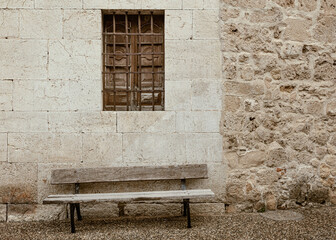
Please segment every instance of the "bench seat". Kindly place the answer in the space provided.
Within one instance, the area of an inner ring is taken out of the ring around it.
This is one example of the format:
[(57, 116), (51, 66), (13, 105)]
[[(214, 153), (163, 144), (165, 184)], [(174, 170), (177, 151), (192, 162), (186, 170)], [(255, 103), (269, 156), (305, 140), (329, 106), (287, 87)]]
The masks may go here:
[[(186, 180), (193, 179), (207, 179), (208, 175), (207, 164), (188, 164), (186, 165), (150, 166), (109, 167), (100, 168), (83, 168), (55, 169), (51, 171), (50, 183), (54, 185), (63, 184), (74, 184), (74, 194), (64, 194), (50, 195), (43, 200), (43, 204), (68, 204), (70, 208), (70, 214), (71, 232), (75, 234), (75, 221), (74, 216), (76, 210), (78, 221), (82, 220), (80, 209), (81, 203), (110, 202), (114, 202), (119, 203), (137, 201), (137, 202), (146, 201), (170, 200), (179, 201), (183, 204), (183, 216), (187, 216), (187, 227), (191, 228), (190, 208), (189, 204), (191, 199), (204, 198), (212, 198), (215, 194), (209, 189), (199, 189), (187, 190)], [(94, 193), (80, 194), (80, 184), (95, 183), (127, 182), (150, 181), (158, 181), (161, 180), (181, 180), (181, 190), (155, 191), (131, 192), (109, 193)]]
[(55, 195), (49, 195), (42, 203), (46, 204), (76, 203), (102, 202), (112, 201), (110, 202), (121, 202), (138, 201), (155, 200), (176, 199), (180, 200), (187, 199), (207, 197), (214, 197), (214, 193), (209, 189), (196, 189), (192, 190), (157, 191), (145, 192), (137, 192), (115, 193), (109, 193), (87, 194), (77, 194)]

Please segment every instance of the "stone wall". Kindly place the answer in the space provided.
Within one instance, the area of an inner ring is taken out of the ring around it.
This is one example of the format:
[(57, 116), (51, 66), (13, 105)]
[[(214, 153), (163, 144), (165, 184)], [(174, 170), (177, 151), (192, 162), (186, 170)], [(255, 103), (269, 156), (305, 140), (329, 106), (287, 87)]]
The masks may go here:
[[(225, 168), (222, 159), (222, 137), (220, 127), (222, 97), (221, 58), (219, 32), (219, 1), (164, 0), (64, 0), (60, 1), (44, 0), (0, 0), (0, 171), (0, 220), (17, 221), (61, 218), (65, 216), (65, 206), (47, 206), (40, 204), (46, 196), (53, 193), (73, 193), (73, 186), (50, 186), (50, 169), (60, 168), (181, 164), (196, 163), (208, 163), (210, 180), (188, 182), (187, 187), (210, 187), (218, 196), (209, 203), (198, 201), (197, 212), (224, 212)], [(165, 9), (165, 78), (166, 93), (165, 112), (102, 112), (102, 9)], [(147, 204), (137, 205), (129, 204), (125, 206), (115, 204), (83, 205), (84, 216), (108, 216), (148, 214), (152, 208), (152, 214), (180, 214), (181, 204), (169, 202), (151, 207)], [(131, 191), (169, 189), (181, 189), (178, 180), (164, 183), (106, 184), (83, 185), (82, 192)]]
[(224, 161), (228, 164), (225, 201), (229, 211), (246, 211), (285, 208), (317, 204), (336, 203), (336, 140), (335, 129), (336, 113), (336, 0), (221, 0), (220, 18), (223, 67), (222, 70), (224, 83), (221, 131), (223, 138)]
[[(206, 163), (209, 167), (209, 180), (189, 181), (188, 188), (209, 187), (215, 192), (217, 198), (207, 201), (195, 201), (192, 205), (192, 213), (203, 214), (242, 211), (259, 211), (295, 207), (303, 205), (336, 203), (336, 135), (334, 126), (336, 122), (336, 0), (126, 0), (80, 0), (62, 1), (40, 0), (0, 0), (0, 221), (13, 221), (63, 218), (67, 215), (65, 206), (41, 205), (43, 198), (52, 193), (73, 193), (73, 186), (50, 186), (50, 169), (60, 168), (181, 164), (192, 163)], [(101, 29), (102, 9), (165, 9), (165, 74), (166, 95), (164, 112), (102, 112), (102, 48)], [(156, 215), (177, 215), (181, 213), (181, 204), (172, 201), (157, 203), (83, 205), (83, 216)], [(83, 184), (82, 192), (132, 191), (180, 188), (177, 180), (151, 183)]]

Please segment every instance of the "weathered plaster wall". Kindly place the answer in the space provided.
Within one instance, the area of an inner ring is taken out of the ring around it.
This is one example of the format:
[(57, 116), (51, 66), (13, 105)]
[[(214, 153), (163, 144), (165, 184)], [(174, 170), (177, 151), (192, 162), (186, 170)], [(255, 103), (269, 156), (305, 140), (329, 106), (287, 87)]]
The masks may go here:
[[(220, 122), (222, 106), (222, 97), (221, 58), (219, 32), (219, 2), (215, 0), (208, 1), (172, 0), (68, 0), (62, 1), (40, 0), (0, 0), (0, 220), (34, 220), (64, 217), (64, 206), (42, 206), (42, 199), (51, 193), (72, 192), (73, 188), (69, 186), (53, 186), (49, 184), (50, 170), (54, 168), (83, 167), (181, 164), (192, 163), (208, 163), (210, 179), (205, 181), (190, 181), (189, 187), (207, 186), (213, 189), (217, 195), (212, 204), (199, 204), (193, 211), (206, 212), (210, 210), (220, 212), (224, 211), (225, 171), (226, 167), (222, 160), (222, 136), (220, 132)], [(102, 64), (101, 9), (165, 9), (166, 112), (102, 112)], [(179, 189), (179, 182), (150, 183), (102, 185), (83, 185), (83, 192), (95, 191), (138, 191), (142, 188), (147, 190), (162, 189)], [(125, 206), (123, 212), (128, 215), (147, 214), (154, 209), (151, 214), (179, 214), (182, 205), (173, 203), (166, 203), (148, 207), (148, 204), (135, 205), (131, 204)], [(101, 212), (95, 216), (118, 215), (120, 209), (115, 205), (109, 205), (102, 210), (99, 205), (84, 205), (84, 216), (93, 215), (97, 211)]]
[(221, 33), (224, 89), (221, 131), (223, 135), (224, 162), (228, 162), (228, 170), (225, 201), (228, 211), (273, 209), (291, 207), (316, 203), (336, 203), (336, 144), (335, 140), (336, 104), (336, 0), (331, 0), (221, 0)]

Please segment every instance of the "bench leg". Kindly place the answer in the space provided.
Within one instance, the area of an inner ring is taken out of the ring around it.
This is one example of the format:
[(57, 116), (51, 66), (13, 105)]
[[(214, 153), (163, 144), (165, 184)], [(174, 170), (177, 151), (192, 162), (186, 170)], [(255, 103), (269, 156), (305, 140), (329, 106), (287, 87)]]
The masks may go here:
[(190, 212), (189, 199), (186, 199), (185, 202), (186, 208), (187, 212), (186, 210), (187, 214), (187, 227), (190, 228), (191, 228), (191, 225)]
[(75, 204), (71, 203), (70, 206), (70, 212), (71, 228), (71, 233), (75, 233), (75, 225), (74, 218)]
[(187, 200), (183, 199), (183, 216), (186, 216), (187, 214), (187, 208), (186, 201)]
[(77, 214), (77, 218), (80, 222), (82, 219), (82, 217), (80, 211), (80, 204), (78, 203), (75, 204)]

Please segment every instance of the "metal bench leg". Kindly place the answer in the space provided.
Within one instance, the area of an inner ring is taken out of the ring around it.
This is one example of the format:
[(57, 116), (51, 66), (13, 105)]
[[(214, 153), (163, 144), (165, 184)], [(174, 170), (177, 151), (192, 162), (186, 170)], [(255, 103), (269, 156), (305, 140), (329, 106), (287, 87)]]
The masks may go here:
[(80, 204), (78, 203), (75, 204), (77, 214), (77, 218), (80, 222), (82, 219), (82, 217), (80, 211)]
[(187, 210), (186, 201), (187, 200), (183, 199), (183, 216), (186, 216), (187, 214)]
[(71, 233), (75, 233), (75, 225), (74, 218), (75, 204), (71, 203), (70, 206), (70, 211), (71, 227)]
[(187, 227), (190, 228), (191, 228), (191, 225), (190, 212), (189, 199), (186, 199), (186, 203), (187, 217), (187, 223), (188, 223)]

